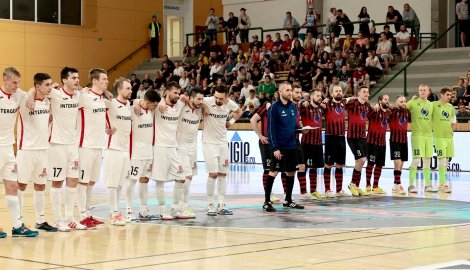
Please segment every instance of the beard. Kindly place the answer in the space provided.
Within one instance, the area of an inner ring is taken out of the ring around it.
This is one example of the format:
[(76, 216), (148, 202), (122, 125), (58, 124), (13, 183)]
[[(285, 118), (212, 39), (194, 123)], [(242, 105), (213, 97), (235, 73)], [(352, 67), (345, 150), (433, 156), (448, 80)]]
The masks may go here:
[(342, 95), (338, 95), (334, 97), (334, 100), (339, 101), (341, 101), (342, 97)]
[(382, 106), (381, 107), (384, 109), (388, 109), (389, 105), (390, 104), (384, 103), (380, 105)]

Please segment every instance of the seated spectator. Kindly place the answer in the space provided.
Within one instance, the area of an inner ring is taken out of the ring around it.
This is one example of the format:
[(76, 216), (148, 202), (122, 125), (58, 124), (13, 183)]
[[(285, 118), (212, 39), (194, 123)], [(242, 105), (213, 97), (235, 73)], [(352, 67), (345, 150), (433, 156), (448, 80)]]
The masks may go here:
[(328, 63), (328, 67), (325, 71), (324, 69), (324, 73), (326, 77), (326, 81), (328, 84), (332, 83), (333, 77), (336, 76), (337, 76), (338, 71), (336, 69), (333, 62), (329, 62), (331, 63)]
[(384, 28), (384, 33), (386, 34), (387, 38), (392, 44), (392, 53), (398, 53), (398, 50), (396, 40), (394, 34), (390, 31), (390, 27), (389, 25), (385, 25)]
[(292, 84), (299, 79), (299, 75), (298, 71), (296, 67), (291, 67), (289, 70), (287, 81)]
[(229, 51), (231, 48), (232, 52), (232, 53), (237, 54), (239, 53), (239, 45), (236, 43), (235, 38), (232, 38), (229, 43), (229, 46), (227, 48), (227, 54), (229, 54)]
[(324, 99), (326, 98), (329, 97), (329, 93), (328, 89), (323, 82), (319, 82), (316, 88), (317, 90), (321, 92), (323, 100)]
[(327, 45), (333, 50), (337, 50), (335, 49), (339, 48), (339, 41), (338, 37), (335, 36), (335, 32), (330, 32), (328, 37), (327, 40)]
[(402, 61), (408, 61), (409, 51), (410, 36), (404, 23), (400, 27), (400, 31), (396, 33), (395, 38), (396, 36), (397, 47), (400, 52)]
[(131, 79), (130, 81), (132, 89), (131, 99), (135, 99), (139, 88), (141, 83), (139, 79), (138, 79), (136, 74), (134, 73), (132, 74), (131, 75)]
[(269, 55), (271, 60), (272, 55), (272, 52), (270, 50), (269, 51), (267, 47), (263, 45), (260, 50), (260, 58), (262, 62), (264, 60), (264, 56), (267, 55)]
[(161, 70), (163, 78), (168, 82), (171, 78), (173, 74), (173, 69), (169, 66), (168, 62), (164, 61), (163, 60)]
[(196, 54), (198, 55), (202, 53), (203, 51), (208, 52), (209, 52), (209, 40), (208, 38), (204, 39), (201, 36), (198, 40), (198, 42), (195, 46)]
[(322, 69), (327, 69), (328, 67), (328, 63), (330, 63), (331, 62), (330, 55), (328, 52), (324, 52), (320, 55), (322, 56), (318, 59), (317, 66)]
[(277, 90), (276, 89), (276, 84), (272, 81), (270, 76), (269, 75), (265, 75), (267, 76), (264, 76), (264, 80), (262, 82), (261, 80), (257, 90), (258, 92), (258, 94), (262, 92), (264, 92), (271, 98)]
[(343, 41), (343, 45), (342, 52), (343, 57), (347, 57), (348, 56), (350, 51), (352, 51), (354, 41), (352, 40), (351, 35), (348, 34)]
[(170, 68), (173, 69), (175, 68), (175, 66), (173, 62), (169, 59), (168, 55), (165, 54), (163, 57), (163, 62), (167, 62)]
[(459, 103), (458, 106), (458, 111), (456, 115), (458, 123), (468, 123), (470, 119), (470, 113), (467, 109), (465, 105), (463, 103)]
[(254, 62), (259, 63), (261, 59), (260, 58), (260, 52), (257, 46), (254, 46), (252, 49), (250, 56), (252, 60), (253, 59)]
[(353, 78), (353, 89), (355, 94), (359, 86), (364, 85), (369, 88), (370, 86), (369, 74), (367, 72), (362, 64), (360, 64), (354, 72), (352, 76)]
[(281, 50), (279, 50), (277, 46), (274, 46), (272, 52), (272, 56), (271, 60), (273, 61), (274, 65), (274, 71), (283, 71), (284, 69), (285, 64), (287, 60), (287, 55), (286, 57), (285, 52), (283, 56)]
[[(250, 111), (249, 110), (250, 107), (254, 107), (254, 109), (257, 109), (261, 105), (259, 100), (255, 95), (255, 90), (253, 89), (252, 88), (249, 92), (249, 93), (248, 97), (245, 98), (245, 102), (242, 110), (246, 111)], [(240, 97), (243, 98), (243, 96)]]
[(230, 86), (229, 91), (230, 92), (231, 92), (235, 93), (235, 97), (238, 99), (240, 98), (241, 94), (241, 87), (242, 87), (238, 81), (239, 80), (234, 80)]
[(337, 51), (335, 51), (335, 54), (333, 59), (332, 59), (334, 62), (335, 68), (338, 72), (340, 70), (342, 66), (346, 64), (345, 60), (342, 55), (341, 52)]
[(257, 48), (261, 48), (263, 45), (263, 43), (262, 42), (258, 40), (258, 35), (253, 35), (252, 38), (253, 39), (251, 43), (250, 41), (249, 47), (251, 50), (256, 46)]
[(357, 58), (355, 53), (350, 51), (348, 59), (347, 58), (346, 63), (353, 71), (358, 66), (360, 62), (358, 58)]
[(319, 32), (314, 44), (314, 46), (315, 50), (319, 50), (318, 49), (321, 45), (321, 41), (323, 40), (326, 45), (328, 45), (327, 43), (327, 39), (324, 37), (322, 32)]
[(209, 67), (200, 60), (200, 61), (197, 62), (196, 73), (196, 80), (198, 85), (201, 84), (199, 83), (205, 79), (209, 79), (210, 75), (210, 71)]
[(199, 58), (195, 49), (196, 48), (192, 48), (190, 51), (190, 55), (189, 56), (184, 58), (184, 62), (188, 62), (192, 65), (195, 65), (197, 63), (198, 59)]
[(375, 26), (371, 26), (370, 31), (369, 40), (372, 48), (375, 50), (378, 42), (380, 41), (380, 33), (379, 35), (376, 31), (376, 27)]
[(240, 92), (241, 92), (240, 96), (243, 98), (247, 99), (249, 96), (250, 89), (251, 90), (255, 89), (254, 88), (250, 80), (245, 79), (245, 80), (242, 81), (243, 85)]
[(206, 78), (202, 80), (202, 84), (201, 89), (203, 90), (204, 94), (205, 97), (209, 97), (212, 96), (213, 92), (212, 94), (212, 87), (209, 86), (209, 83), (207, 78)]
[(259, 85), (259, 81), (262, 80), (263, 77), (259, 67), (255, 66), (252, 71), (251, 75), (251, 79), (253, 86), (257, 87)]
[(392, 24), (392, 22), (395, 26), (395, 30), (396, 32), (400, 31), (400, 25), (402, 24), (403, 20), (403, 19), (399, 11), (394, 9), (394, 7), (392, 6), (388, 6), (388, 11), (386, 15), (386, 21), (388, 24)]
[(266, 67), (268, 66), (264, 67), (263, 73), (263, 77), (267, 75), (269, 75), (272, 81), (273, 80), (275, 79), (275, 76), (271, 71), (270, 67)]
[(365, 68), (369, 75), (371, 80), (376, 82), (381, 75), (383, 71), (383, 69), (380, 63), (379, 59), (376, 55), (374, 50), (369, 50), (368, 52), (368, 56), (366, 60)]
[(295, 56), (298, 58), (296, 59), (301, 59), (301, 55), (303, 55), (304, 49), (301, 45), (300, 40), (296, 39), (298, 40), (295, 40), (294, 45), (292, 48), (290, 55), (290, 57)]
[(296, 55), (290, 55), (289, 58), (288, 62), (285, 64), (287, 65), (286, 69), (294, 68), (297, 69), (299, 65), (299, 60)]
[(288, 11), (287, 13), (286, 11), (286, 16), (284, 19), (283, 24), (283, 28), (290, 32), (290, 36), (294, 38), (297, 37), (298, 37), (298, 33), (300, 29), (300, 25), (297, 20), (293, 17), (290, 11)]
[(325, 82), (326, 84), (326, 76), (321, 68), (317, 66), (317, 67), (313, 76), (312, 77), (312, 89), (313, 89), (317, 88), (319, 83), (321, 82)]
[(264, 45), (268, 51), (272, 51), (272, 49), (275, 45), (274, 41), (272, 39), (271, 35), (269, 34), (267, 35), (266, 36), (266, 42), (265, 40)]
[(146, 74), (145, 73), (144, 78), (141, 83), (144, 87), (144, 89), (149, 90), (149, 89), (153, 89), (154, 84), (152, 80), (150, 78), (148, 74)]
[(237, 78), (238, 84), (241, 84), (243, 80), (250, 80), (251, 78), (251, 74), (246, 71), (248, 70), (244, 67), (240, 67)]
[(346, 84), (345, 93), (349, 93), (350, 95), (353, 93), (352, 90), (352, 72), (349, 70), (348, 69), (347, 65), (343, 65), (337, 75), (337, 76), (341, 82), (342, 81)]
[(186, 92), (189, 94), (191, 93), (192, 89), (196, 88), (197, 87), (198, 87), (196, 83), (196, 79), (194, 78), (190, 78), (189, 80), (189, 84), (186, 88)]
[(308, 45), (306, 44), (310, 42), (314, 45), (316, 41), (315, 38), (314, 38), (312, 33), (307, 33), (307, 34), (303, 42), (303, 47), (305, 47)]
[(242, 57), (243, 59), (244, 57), (247, 62), (249, 56), (248, 52), (244, 52), (241, 50), (240, 49), (236, 58), (236, 62), (238, 63), (242, 61)]
[(166, 79), (163, 76), (162, 72), (159, 70), (155, 72), (157, 73), (156, 74), (154, 82), (154, 89), (159, 89), (166, 83)]
[(371, 50), (375, 50), (371, 44), (370, 39), (366, 38), (365, 40), (365, 44), (361, 47), (361, 50), (359, 56), (359, 60), (364, 63), (365, 63), (365, 61), (368, 56), (368, 51)]
[(455, 93), (456, 99), (454, 103), (454, 105), (456, 105), (460, 103), (462, 103), (466, 106), (468, 105), (469, 101), (468, 101), (470, 96), (467, 94), (467, 90), (465, 86), (465, 81), (462, 77), (459, 81), (458, 87), (455, 89)]
[(217, 79), (222, 77), (224, 73), (223, 65), (220, 65), (219, 61), (215, 60), (212, 64), (210, 68), (209, 75), (210, 76), (209, 78), (211, 82), (213, 82), (217, 81)]
[(185, 70), (181, 65), (180, 67), (180, 63), (179, 61), (175, 61), (175, 67), (173, 71), (173, 75), (171, 79), (172, 80), (176, 82), (179, 82), (179, 80), (183, 74)]
[(336, 15), (337, 15), (336, 20), (337, 23), (343, 27), (344, 31), (345, 34), (348, 35), (352, 36), (354, 31), (354, 24), (351, 24), (351, 22), (347, 15), (340, 9), (338, 9)]
[(332, 78), (332, 79), (331, 83), (329, 87), (329, 91), (332, 91), (333, 89), (333, 87), (338, 86), (342, 88), (343, 93), (346, 93), (347, 86), (345, 82), (340, 80), (338, 76), (336, 75), (335, 74)]
[(234, 68), (230, 74), (227, 74), (223, 77), (225, 77), (225, 82), (226, 80), (227, 85), (231, 85), (233, 82), (233, 81), (237, 79), (238, 75), (238, 70)]
[(246, 59), (243, 55), (242, 58), (241, 56), (238, 62), (235, 66), (234, 69), (238, 70), (237, 71), (242, 67), (248, 68), (247, 67)]
[[(136, 99), (140, 99), (141, 100), (143, 99), (145, 94), (148, 90), (147, 90), (142, 83), (141, 85), (140, 83), (139, 88), (136, 94)], [(150, 90), (153, 91), (153, 90), (154, 89)]]
[(284, 38), (282, 45), (282, 49), (287, 53), (291, 53), (290, 52), (292, 48), (292, 40), (290, 39), (288, 34), (286, 34), (285, 33)]
[(259, 95), (259, 101), (261, 105), (262, 105), (267, 102), (269, 102), (272, 100), (268, 97), (267, 96), (265, 92), (260, 92)]
[(326, 44), (324, 40), (320, 40), (320, 45), (317, 50), (317, 55), (321, 55), (321, 53), (326, 52), (331, 53), (332, 51), (332, 49)]
[(404, 5), (404, 9), (402, 13), (402, 17), (405, 22), (407, 27), (412, 29), (411, 30), (411, 34), (415, 37), (419, 37), (420, 29), (420, 21), (416, 13), (413, 8), (412, 9), (408, 3), (407, 3), (405, 4)]
[(204, 63), (202, 64), (209, 65), (210, 61), (209, 63), (209, 59), (206, 55), (206, 53), (204, 50), (203, 52), (199, 54), (199, 56), (198, 61), (202, 61)]
[(269, 68), (274, 70), (273, 67), (274, 67), (274, 63), (272, 60), (271, 62), (271, 58), (269, 54), (267, 54), (263, 55), (263, 57), (262, 61), (261, 61), (259, 66), (260, 66), (264, 68), (265, 67), (269, 67)]
[(434, 101), (438, 101), (439, 100), (438, 96), (434, 93), (433, 92), (431, 88), (429, 88), (430, 92), (429, 97), (428, 95), (428, 100), (432, 102)]
[(282, 47), (282, 46), (284, 42), (281, 38), (281, 35), (278, 31), (275, 35), (276, 39), (274, 41), (274, 46), (278, 47), (278, 48)]
[(308, 42), (305, 48), (304, 47), (304, 51), (303, 54), (308, 56), (310, 60), (311, 59), (312, 61), (312, 55), (316, 54), (315, 53), (314, 48), (312, 44), (312, 42)]
[(389, 64), (393, 59), (392, 50), (392, 46), (391, 42), (387, 39), (386, 35), (383, 31), (380, 36), (381, 36), (381, 40), (380, 41), (377, 45), (376, 55), (379, 57), (384, 61), (384, 72), (388, 73), (389, 71)]
[(360, 48), (361, 48), (365, 45), (367, 38), (365, 38), (363, 32), (358, 32), (358, 34), (357, 38), (355, 42), (355, 45), (359, 47)]
[(183, 90), (187, 90), (186, 89), (189, 85), (190, 81), (188, 77), (187, 78), (187, 73), (188, 72), (184, 71), (181, 76), (178, 83), (179, 83), (179, 84)]

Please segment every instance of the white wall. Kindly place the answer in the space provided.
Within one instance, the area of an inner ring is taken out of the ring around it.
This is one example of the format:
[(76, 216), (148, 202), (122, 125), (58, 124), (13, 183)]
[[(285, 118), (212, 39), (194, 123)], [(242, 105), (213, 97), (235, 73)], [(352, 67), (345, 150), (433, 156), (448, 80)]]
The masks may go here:
[[(329, 11), (332, 6), (338, 9), (342, 9), (352, 21), (356, 21), (359, 13), (362, 6), (366, 6), (371, 19), (378, 23), (385, 22), (387, 11), (387, 7), (391, 5), (402, 14), (403, 10), (403, 5), (408, 2), (413, 9), (414, 9), (418, 16), (421, 25), (420, 32), (431, 32), (431, 0), (390, 0), (386, 1), (382, 0), (356, 0), (352, 1), (336, 0), (323, 0), (323, 23), (325, 22), (327, 17), (330, 13)], [(358, 32), (358, 24), (355, 27), (355, 32)], [(382, 32), (382, 27), (378, 27), (377, 30)], [(393, 26), (391, 26), (391, 32), (395, 31)]]
[(166, 24), (168, 16), (172, 16), (179, 17), (183, 18), (183, 36), (182, 34), (183, 46), (186, 44), (186, 38), (185, 33), (193, 33), (193, 24), (194, 20), (193, 9), (193, 4), (194, 6), (193, 0), (165, 0), (163, 6), (164, 4), (164, 17), (163, 21), (165, 25), (164, 26), (164, 51), (169, 51), (167, 50), (168, 44), (168, 33)]
[[(184, 14), (184, 29), (183, 34), (184, 32), (183, 38), (186, 45), (186, 33), (193, 33), (194, 31), (194, 24), (193, 26), (194, 18), (194, 14), (193, 12), (194, 4), (193, 0), (184, 0), (184, 7), (185, 5)], [(193, 40), (192, 35), (189, 40), (189, 44), (193, 44)]]

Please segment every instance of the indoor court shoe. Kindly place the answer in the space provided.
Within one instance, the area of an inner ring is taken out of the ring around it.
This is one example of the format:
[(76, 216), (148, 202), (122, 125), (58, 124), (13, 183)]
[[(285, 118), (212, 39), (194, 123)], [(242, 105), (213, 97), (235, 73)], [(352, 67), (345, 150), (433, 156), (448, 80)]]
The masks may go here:
[(67, 222), (67, 226), (72, 229), (77, 230), (87, 230), (88, 228), (87, 226), (83, 225), (75, 220), (74, 218), (70, 218)]
[(330, 190), (327, 190), (325, 193), (325, 197), (328, 198), (335, 198), (335, 194)]
[(87, 217), (83, 219), (80, 222), (80, 224), (86, 226), (88, 230), (89, 229), (96, 229), (96, 226), (92, 219), (89, 217)]
[(372, 195), (372, 187), (370, 186), (366, 186), (365, 192), (370, 193), (368, 194)]
[(220, 215), (233, 215), (233, 211), (228, 208), (225, 204), (219, 204), (218, 206), (218, 210), (217, 214)]
[(39, 230), (43, 230), (47, 232), (57, 232), (58, 230), (59, 229), (50, 225), (46, 222), (44, 222), (40, 224), (36, 224), (35, 227), (35, 228)]
[(127, 212), (125, 220), (127, 224), (128, 223), (129, 223), (133, 221), (137, 220), (133, 213), (131, 212)]
[(283, 207), (286, 207), (296, 209), (304, 209), (305, 207), (296, 203), (292, 201), (288, 202), (290, 201), (286, 201), (283, 203)]
[(371, 194), (366, 191), (363, 191), (362, 189), (358, 187), (357, 189), (359, 196), (368, 196)]
[(402, 195), (406, 195), (406, 192), (401, 184), (394, 184), (393, 188), (392, 189), (392, 193)]
[(22, 227), (18, 228), (12, 228), (12, 237), (36, 237), (39, 233), (40, 232), (31, 230), (23, 224)]
[(213, 204), (209, 204), (207, 212), (208, 217), (209, 216), (217, 216), (217, 209)]
[(376, 187), (372, 189), (372, 194), (375, 195), (386, 195), (386, 193), (383, 189), (379, 187)]
[(341, 189), (340, 192), (336, 193), (336, 197), (351, 197), (351, 195), (347, 193), (344, 189)]
[(447, 184), (443, 185), (439, 185), (439, 192), (447, 193), (451, 193), (452, 191), (449, 185)]
[(159, 218), (159, 216), (151, 214), (150, 215), (150, 211), (147, 209), (143, 210), (142, 209), (139, 213), (139, 220), (144, 220), (142, 221), (149, 220), (158, 220)]
[(415, 186), (413, 185), (412, 185), (408, 187), (408, 192), (411, 193), (417, 193), (418, 192)]
[(189, 218), (185, 215), (184, 214), (182, 210), (175, 210), (177, 211), (172, 211), (172, 215), (174, 219), (187, 219)]
[(168, 221), (171, 220), (175, 219), (173, 217), (173, 216), (168, 213), (167, 213), (165, 208), (162, 208), (160, 211), (160, 220)]
[(314, 192), (310, 194), (316, 198), (316, 199), (320, 200), (325, 198), (326, 196), (317, 191)]
[(267, 202), (269, 203), (264, 203), (263, 207), (263, 211), (268, 212), (276, 212), (276, 209), (273, 207), (271, 202)]
[(93, 223), (97, 226), (99, 225), (103, 225), (104, 223), (104, 222), (94, 218), (93, 216), (88, 217), (90, 218)]
[(438, 192), (438, 189), (435, 188), (431, 185), (425, 187), (425, 192), (435, 193)]
[(113, 225), (118, 226), (122, 226), (126, 225), (126, 221), (125, 220), (120, 212), (116, 212), (112, 214), (110, 218), (110, 224)]
[(60, 221), (56, 223), (55, 226), (59, 232), (70, 232), (71, 230), (71, 229), (65, 222), (61, 221)]
[(351, 192), (352, 195), (355, 196), (359, 196), (359, 194), (357, 186), (355, 184), (351, 183), (348, 187)]
[(196, 216), (192, 210), (191, 208), (184, 208), (182, 211), (185, 216), (189, 219), (193, 219), (197, 217)]
[(273, 194), (271, 194), (270, 199), (272, 203), (277, 204), (282, 203), (282, 199), (277, 197)]
[(316, 200), (317, 198), (313, 196), (311, 195), (313, 194), (308, 193), (304, 193), (306, 194), (301, 194), (301, 200), (308, 201)]
[(6, 238), (7, 237), (7, 233), (4, 232), (2, 227), (1, 229), (0, 227), (0, 238)]

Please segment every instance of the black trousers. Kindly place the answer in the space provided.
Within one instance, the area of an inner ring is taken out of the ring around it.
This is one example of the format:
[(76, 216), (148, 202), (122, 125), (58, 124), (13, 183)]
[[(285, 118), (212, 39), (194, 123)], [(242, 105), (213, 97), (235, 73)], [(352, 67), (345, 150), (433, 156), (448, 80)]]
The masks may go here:
[(151, 38), (150, 41), (151, 52), (152, 58), (159, 58), (158, 53), (158, 48), (159, 42), (158, 38)]

